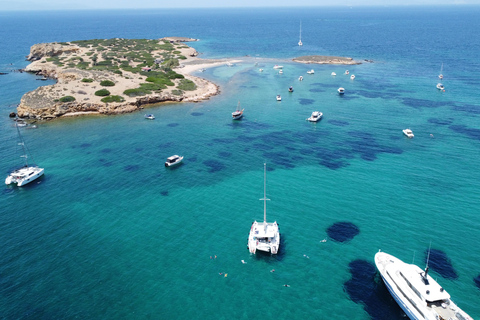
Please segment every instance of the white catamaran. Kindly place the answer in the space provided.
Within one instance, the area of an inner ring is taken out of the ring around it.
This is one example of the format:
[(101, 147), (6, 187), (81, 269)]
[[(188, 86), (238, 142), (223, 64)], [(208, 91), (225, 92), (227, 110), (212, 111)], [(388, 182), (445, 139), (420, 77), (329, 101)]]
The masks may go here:
[(277, 254), (279, 249), (280, 243), (280, 238), (279, 227), (276, 221), (272, 223), (268, 223), (266, 219), (266, 201), (271, 199), (266, 199), (266, 164), (264, 164), (264, 195), (263, 199), (259, 199), (264, 201), (264, 219), (263, 223), (255, 220), (252, 224), (248, 239), (248, 248), (251, 253), (255, 254), (257, 250), (268, 252), (272, 254)]
[(21, 135), (17, 123), (15, 126), (17, 130), (18, 135), (20, 142), (18, 143), (22, 148), (23, 153), (21, 157), (25, 158), (25, 163), (23, 167), (16, 169), (9, 174), (5, 181), (6, 186), (15, 182), (18, 186), (23, 186), (33, 181), (38, 178), (44, 174), (44, 168), (40, 168), (34, 164), (33, 166), (28, 164), (28, 157), (29, 153), (27, 148)]

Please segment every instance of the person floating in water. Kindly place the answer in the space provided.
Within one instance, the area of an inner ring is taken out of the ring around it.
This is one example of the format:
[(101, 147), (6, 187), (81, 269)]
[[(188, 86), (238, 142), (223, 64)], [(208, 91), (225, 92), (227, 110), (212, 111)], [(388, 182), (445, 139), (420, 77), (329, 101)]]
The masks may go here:
[(290, 287), (290, 285), (286, 284), (283, 285), (286, 287)]

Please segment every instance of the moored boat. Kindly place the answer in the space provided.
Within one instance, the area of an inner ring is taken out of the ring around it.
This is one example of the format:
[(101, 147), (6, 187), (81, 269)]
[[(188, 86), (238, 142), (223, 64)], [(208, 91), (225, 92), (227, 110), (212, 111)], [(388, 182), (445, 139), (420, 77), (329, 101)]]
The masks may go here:
[(264, 201), (264, 222), (257, 222), (256, 220), (252, 223), (248, 238), (248, 248), (251, 253), (255, 254), (258, 250), (261, 251), (273, 254), (277, 254), (279, 250), (280, 244), (280, 236), (279, 227), (276, 221), (272, 223), (268, 223), (266, 219), (266, 201), (271, 199), (266, 199), (266, 164), (264, 164), (264, 197), (260, 200)]
[(341, 95), (343, 95), (345, 93), (345, 89), (342, 87), (341, 87), (337, 89), (338, 93)]
[(236, 111), (232, 112), (232, 119), (234, 120), (238, 120), (242, 118), (243, 117), (243, 113), (244, 109), (240, 110), (240, 103), (239, 101), (237, 107)]
[(437, 89), (441, 90), (445, 90), (444, 85), (442, 83), (438, 83), (436, 86)]
[(318, 111), (314, 111), (309, 118), (305, 119), (311, 122), (317, 122), (322, 119), (323, 113)]
[(307, 71), (307, 74), (314, 74), (314, 72), (315, 74), (314, 69), (310, 69), (312, 70)]
[(407, 128), (407, 129), (402, 130), (404, 134), (405, 135), (409, 138), (413, 138), (414, 136), (413, 132), (412, 131), (412, 130)]
[(165, 167), (169, 167), (177, 165), (181, 163), (184, 157), (182, 156), (177, 155), (173, 155), (173, 156), (167, 158), (167, 161), (165, 163)]
[(294, 90), (292, 86), (290, 86), (288, 90), (289, 92), (293, 92)]
[(277, 95), (276, 98), (277, 101), (281, 101), (282, 100), (281, 95)]
[(21, 135), (17, 123), (15, 126), (17, 130), (19, 141), (18, 145), (21, 145), (23, 153), (20, 157), (24, 158), (24, 163), (23, 167), (13, 170), (7, 177), (5, 181), (5, 185), (13, 184), (17, 184), (18, 187), (23, 186), (35, 180), (40, 177), (44, 174), (44, 168), (40, 168), (35, 164), (30, 166), (28, 162), (29, 153), (27, 148)]
[(274, 65), (274, 67), (272, 68), (277, 69), (281, 69), (284, 67), (280, 65)]
[(351, 80), (354, 80), (355, 79), (355, 75), (352, 74), (350, 77)]
[(303, 76), (299, 76), (298, 80), (301, 81), (303, 81)]
[(462, 310), (452, 301), (450, 296), (445, 289), (438, 284), (428, 273), (428, 257), (427, 260), (427, 266), (425, 270), (413, 264), (408, 264), (389, 254), (382, 252), (375, 253), (375, 264), (389, 292), (408, 317), (413, 320), (473, 320), (467, 313)]
[(155, 118), (156, 117), (152, 114), (145, 114), (145, 119), (154, 120)]

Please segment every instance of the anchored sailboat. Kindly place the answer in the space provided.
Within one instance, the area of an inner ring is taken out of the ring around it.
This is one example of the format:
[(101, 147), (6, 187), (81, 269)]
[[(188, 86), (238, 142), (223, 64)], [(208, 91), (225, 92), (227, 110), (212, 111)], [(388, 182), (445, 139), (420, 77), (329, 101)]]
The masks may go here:
[(252, 224), (248, 239), (248, 248), (251, 253), (255, 254), (257, 250), (268, 252), (272, 254), (277, 254), (279, 249), (280, 243), (280, 238), (279, 227), (276, 221), (272, 223), (268, 223), (266, 219), (266, 201), (271, 199), (266, 199), (266, 164), (264, 164), (264, 197), (260, 200), (264, 201), (264, 219), (263, 223), (255, 221)]
[(28, 164), (28, 154), (29, 156), (28, 150), (21, 135), (17, 124), (15, 124), (20, 142), (18, 143), (22, 148), (23, 154), (21, 157), (25, 159), (25, 163), (23, 167), (16, 169), (9, 174), (4, 183), (7, 185), (14, 183), (18, 186), (22, 186), (27, 184), (33, 181), (38, 178), (44, 174), (44, 168), (40, 168), (35, 164), (32, 166)]
[(301, 38), (301, 20), (300, 22), (300, 35), (298, 44), (299, 46), (303, 46), (303, 44)]

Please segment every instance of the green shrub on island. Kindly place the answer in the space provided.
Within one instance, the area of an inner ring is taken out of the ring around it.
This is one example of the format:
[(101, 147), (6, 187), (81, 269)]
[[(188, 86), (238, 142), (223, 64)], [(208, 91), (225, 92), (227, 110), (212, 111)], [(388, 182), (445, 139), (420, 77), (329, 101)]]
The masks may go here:
[(100, 85), (103, 86), (115, 86), (115, 83), (113, 81), (109, 80), (104, 80), (100, 82)]
[(183, 60), (188, 59), (184, 56), (182, 55), (177, 57), (179, 58), (177, 59), (182, 59)]
[(101, 99), (101, 101), (105, 103), (118, 102), (123, 102), (126, 100), (122, 97), (117, 95), (111, 95), (113, 96), (108, 96), (104, 98)]
[(84, 78), (80, 81), (83, 82), (88, 83), (92, 83), (94, 80), (90, 78)]
[(110, 95), (110, 92), (106, 89), (102, 89), (95, 92), (96, 97), (97, 96), (106, 96)]
[(151, 93), (151, 91), (141, 88), (138, 88), (134, 89), (127, 89), (122, 93), (130, 97), (144, 96)]
[(183, 91), (182, 90), (174, 89), (173, 91), (172, 89), (172, 94), (178, 96), (182, 95), (183, 93)]
[(61, 98), (58, 101), (65, 103), (66, 102), (71, 102), (76, 100), (75, 97), (71, 96), (65, 96)]
[(173, 51), (174, 54), (180, 54), (182, 52), (175, 50), (177, 51)]
[(114, 70), (113, 73), (116, 74), (123, 75), (122, 71), (120, 70)]
[[(147, 78), (146, 79), (147, 82), (151, 82), (162, 86), (174, 86), (175, 84), (169, 79), (166, 76), (158, 77), (151, 76)], [(167, 87), (163, 87), (165, 88)]]
[(179, 84), (177, 87), (178, 89), (186, 91), (192, 91), (196, 89), (197, 87), (193, 81), (186, 79), (181, 79)]
[(88, 62), (83, 61), (78, 63), (77, 63), (76, 67), (80, 69), (86, 70), (90, 65), (90, 63)]

